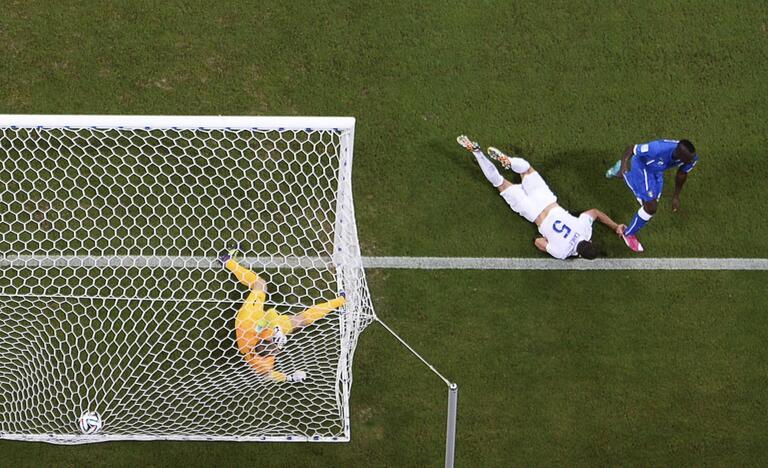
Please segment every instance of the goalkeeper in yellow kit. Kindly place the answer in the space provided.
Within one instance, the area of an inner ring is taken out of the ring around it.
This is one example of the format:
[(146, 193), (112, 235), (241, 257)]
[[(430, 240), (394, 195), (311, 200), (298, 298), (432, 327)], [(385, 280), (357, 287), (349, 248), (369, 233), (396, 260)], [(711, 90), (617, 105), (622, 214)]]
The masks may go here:
[(329, 313), (345, 304), (346, 300), (344, 293), (330, 301), (317, 304), (296, 315), (280, 314), (273, 307), (264, 312), (264, 303), (266, 299), (266, 281), (250, 270), (240, 265), (234, 257), (238, 249), (232, 249), (219, 258), (220, 263), (235, 275), (239, 282), (248, 287), (251, 291), (236, 315), (235, 328), (238, 349), (244, 356), (245, 361), (258, 373), (278, 382), (302, 382), (307, 376), (304, 371), (298, 370), (289, 375), (274, 369), (276, 356), (288, 340), (288, 335), (321, 319)]

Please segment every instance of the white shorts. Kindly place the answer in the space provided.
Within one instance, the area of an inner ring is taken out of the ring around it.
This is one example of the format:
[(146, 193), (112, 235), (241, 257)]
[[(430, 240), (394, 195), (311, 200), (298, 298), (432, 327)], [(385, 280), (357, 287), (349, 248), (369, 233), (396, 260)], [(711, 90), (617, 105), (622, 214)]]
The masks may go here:
[(501, 192), (500, 195), (507, 203), (511, 209), (532, 223), (544, 209), (551, 204), (556, 202), (557, 198), (537, 171), (523, 177), (522, 184), (515, 184)]

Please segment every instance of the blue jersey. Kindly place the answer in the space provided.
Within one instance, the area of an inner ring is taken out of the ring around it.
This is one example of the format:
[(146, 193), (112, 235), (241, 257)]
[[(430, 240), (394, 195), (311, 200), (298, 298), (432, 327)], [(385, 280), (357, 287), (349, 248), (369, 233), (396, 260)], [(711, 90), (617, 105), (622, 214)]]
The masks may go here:
[(681, 161), (673, 159), (672, 155), (676, 148), (679, 142), (678, 140), (656, 140), (649, 142), (635, 145), (633, 149), (632, 167), (639, 165), (648, 172), (657, 173), (661, 173), (671, 168), (676, 167), (687, 173), (691, 171), (698, 161), (698, 157), (696, 154), (690, 164), (685, 164)]
[(659, 200), (663, 187), (663, 173), (668, 169), (676, 167), (687, 173), (691, 171), (698, 161), (698, 157), (696, 154), (690, 164), (685, 164), (681, 161), (673, 159), (672, 155), (678, 144), (678, 140), (657, 140), (646, 143), (634, 145), (630, 169), (623, 177), (637, 199), (644, 201)]

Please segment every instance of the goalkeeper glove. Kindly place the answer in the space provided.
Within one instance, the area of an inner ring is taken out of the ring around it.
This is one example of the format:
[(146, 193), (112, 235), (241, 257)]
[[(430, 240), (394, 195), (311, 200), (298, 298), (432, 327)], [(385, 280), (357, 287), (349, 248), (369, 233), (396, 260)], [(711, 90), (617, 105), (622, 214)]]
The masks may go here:
[(303, 371), (299, 370), (290, 375), (288, 375), (286, 380), (289, 382), (295, 382), (299, 383), (304, 381), (307, 377), (307, 374)]
[(274, 329), (273, 341), (277, 346), (279, 350), (287, 343), (288, 337), (284, 334), (279, 326), (275, 326)]

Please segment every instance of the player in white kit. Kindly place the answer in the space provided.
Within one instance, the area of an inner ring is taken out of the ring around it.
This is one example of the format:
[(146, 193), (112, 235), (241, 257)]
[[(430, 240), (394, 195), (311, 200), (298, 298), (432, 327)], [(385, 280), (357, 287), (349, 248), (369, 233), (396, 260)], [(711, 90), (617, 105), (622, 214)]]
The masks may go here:
[(494, 165), (484, 154), (477, 143), (472, 141), (464, 134), (457, 138), (458, 143), (473, 154), (487, 179), (500, 193), (511, 209), (529, 221), (536, 224), (542, 237), (535, 239), (535, 244), (538, 249), (545, 252), (558, 259), (565, 259), (571, 256), (580, 256), (587, 259), (594, 259), (600, 254), (599, 249), (591, 242), (593, 221), (597, 220), (604, 224), (620, 236), (626, 227), (615, 222), (603, 212), (595, 208), (586, 211), (575, 217), (557, 204), (557, 198), (540, 175), (526, 160), (516, 157), (510, 157), (494, 147), (487, 148), (489, 156), (498, 161), (505, 167), (521, 175), (522, 180), (521, 184), (513, 184), (502, 176)]

